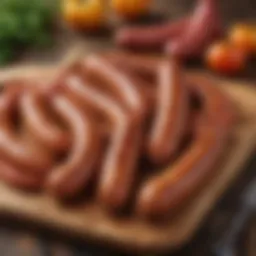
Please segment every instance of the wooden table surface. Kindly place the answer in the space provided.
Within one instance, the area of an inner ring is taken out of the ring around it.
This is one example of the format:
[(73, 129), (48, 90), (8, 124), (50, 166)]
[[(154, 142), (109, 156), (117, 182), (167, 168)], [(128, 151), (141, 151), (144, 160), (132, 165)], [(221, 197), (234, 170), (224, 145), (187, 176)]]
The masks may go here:
[[(48, 256), (111, 255), (122, 255), (122, 252), (117, 252), (97, 244), (86, 244), (80, 241), (65, 238), (65, 232), (57, 234), (48, 230), (43, 230), (32, 225), (21, 221), (14, 221), (5, 216), (0, 218), (0, 256)], [(237, 179), (233, 186), (223, 197), (223, 198), (208, 217), (204, 225), (191, 242), (179, 251), (173, 254), (175, 256), (184, 256), (193, 254), (199, 256), (211, 255), (215, 243), (224, 233), (229, 226), (233, 215), (238, 210), (242, 192), (253, 177), (255, 177), (256, 161), (256, 154), (254, 154), (248, 163), (242, 176)], [(51, 48), (40, 52), (35, 51), (24, 53), (22, 57), (17, 63), (41, 61), (57, 60), (62, 57), (68, 46), (72, 45), (74, 41), (80, 41), (89, 49), (101, 48), (101, 45), (109, 45), (109, 39), (105, 37), (100, 37), (100, 43), (98, 38), (90, 38), (69, 32), (64, 29), (57, 33), (55, 45)], [(256, 0), (221, 0), (221, 8), (226, 25), (240, 19), (251, 19), (256, 16)], [(238, 254), (245, 256), (256, 256), (256, 218), (252, 218), (245, 228), (240, 240), (238, 247)], [(175, 17), (180, 15), (186, 13), (193, 4), (194, 0), (155, 0), (155, 10), (160, 13), (164, 12), (171, 17)], [(247, 73), (241, 78), (256, 84), (255, 63)]]

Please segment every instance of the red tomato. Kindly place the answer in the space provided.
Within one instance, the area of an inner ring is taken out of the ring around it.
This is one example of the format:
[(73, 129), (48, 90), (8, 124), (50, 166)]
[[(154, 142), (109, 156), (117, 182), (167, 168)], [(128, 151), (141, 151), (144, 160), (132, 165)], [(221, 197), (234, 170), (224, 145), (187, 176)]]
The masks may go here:
[(247, 54), (240, 48), (236, 47), (231, 44), (224, 42), (220, 42), (214, 44), (210, 46), (206, 53), (206, 60), (205, 60), (209, 68), (215, 71), (222, 73), (231, 75), (232, 74), (236, 74), (243, 70), (245, 68), (247, 60)]

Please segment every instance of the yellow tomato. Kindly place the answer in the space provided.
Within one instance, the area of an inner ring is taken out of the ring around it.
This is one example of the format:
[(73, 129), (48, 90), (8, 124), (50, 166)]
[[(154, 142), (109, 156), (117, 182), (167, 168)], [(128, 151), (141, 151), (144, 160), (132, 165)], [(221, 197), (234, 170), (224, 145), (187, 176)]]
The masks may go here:
[(230, 38), (230, 42), (237, 47), (241, 48), (241, 49), (250, 54), (251, 53), (256, 53), (256, 26), (244, 24), (237, 24), (231, 29), (229, 37)]
[(111, 6), (116, 13), (120, 16), (124, 18), (128, 18), (128, 19), (132, 18), (136, 18), (140, 16), (144, 15), (149, 11), (151, 4), (151, 0), (111, 0)]
[(89, 29), (89, 30), (98, 28), (104, 25), (105, 15), (105, 10), (104, 5), (101, 0), (90, 0), (86, 1), (74, 0), (64, 0), (63, 3), (63, 16), (65, 21), (71, 26), (78, 29)]

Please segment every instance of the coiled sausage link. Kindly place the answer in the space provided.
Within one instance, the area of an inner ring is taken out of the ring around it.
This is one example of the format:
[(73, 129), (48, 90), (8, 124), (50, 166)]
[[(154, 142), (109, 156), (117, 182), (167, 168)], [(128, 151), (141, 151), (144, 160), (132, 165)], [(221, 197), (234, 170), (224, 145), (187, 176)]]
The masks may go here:
[(174, 40), (170, 40), (170, 41), (166, 46), (166, 52), (173, 56), (184, 59), (193, 57), (198, 56), (204, 51), (211, 42), (217, 39), (221, 34), (221, 27), (219, 13), (217, 9), (217, 5), (216, 0), (198, 0), (198, 2), (190, 21), (183, 34), (179, 37)]
[(17, 132), (14, 123), (13, 116), (18, 109), (19, 103), (20, 94), (16, 90), (12, 91), (7, 91), (2, 93), (0, 97), (0, 149), (1, 157), (9, 161), (22, 169), (27, 170), (27, 172), (42, 174), (49, 169), (50, 169), (53, 163), (52, 158), (45, 150), (40, 147), (35, 147), (34, 145), (33, 136), (27, 134), (23, 132), (21, 127), (20, 132)]
[(21, 104), (20, 104), (22, 116), (26, 125), (27, 129), (38, 139), (38, 141), (45, 145), (50, 149), (54, 151), (62, 151), (67, 150), (70, 144), (70, 138), (68, 132), (58, 125), (54, 119), (50, 112), (49, 105), (49, 101), (47, 98), (39, 88), (27, 90), (21, 97)]
[(194, 194), (203, 182), (213, 171), (212, 169), (220, 156), (223, 148), (227, 142), (228, 134), (233, 117), (233, 113), (231, 113), (224, 96), (219, 90), (205, 81), (203, 84), (199, 83), (191, 83), (191, 87), (197, 91), (203, 98), (204, 102), (204, 108), (206, 112), (206, 119), (202, 120), (201, 127), (194, 141), (185, 154), (178, 160), (176, 164), (163, 172), (163, 174), (152, 178), (143, 185), (138, 195), (137, 202), (137, 212), (141, 215), (151, 217), (165, 215), (178, 209), (184, 205)]
[(67, 81), (66, 85), (68, 92), (73, 94), (77, 99), (96, 111), (102, 112), (106, 117), (112, 126), (111, 139), (103, 164), (97, 190), (98, 197), (101, 203), (111, 209), (121, 209), (126, 203), (129, 198), (136, 174), (136, 165), (139, 155), (141, 135), (141, 122), (134, 117), (131, 113), (125, 111), (114, 101), (110, 97), (104, 96), (101, 92), (94, 89), (87, 81), (83, 81), (77, 77), (73, 77)]
[(72, 141), (71, 149), (64, 162), (53, 168), (46, 181), (46, 188), (52, 193), (60, 198), (69, 198), (78, 194), (86, 186), (93, 175), (95, 170), (94, 169), (100, 149), (100, 142), (97, 130), (94, 124), (75, 103), (66, 97), (64, 93), (60, 93), (52, 95), (51, 102), (52, 107), (56, 113), (60, 116), (70, 130)]
[(111, 51), (113, 52), (108, 52), (103, 54), (104, 57), (108, 59), (111, 63), (114, 63), (117, 67), (122, 68), (129, 70), (134, 73), (142, 76), (147, 78), (151, 78), (153, 77), (155, 78), (157, 67), (160, 63), (162, 59), (163, 58), (155, 57), (156, 56), (150, 57), (146, 55), (140, 55), (136, 54), (117, 51)]
[(38, 190), (42, 189), (43, 185), (44, 179), (43, 177), (39, 176), (28, 175), (25, 170), (22, 171), (21, 169), (11, 164), (5, 160), (1, 159), (0, 160), (0, 179), (7, 184), (21, 189)]
[(188, 116), (189, 104), (188, 91), (178, 65), (175, 61), (165, 60), (159, 64), (157, 71), (158, 78), (156, 92), (157, 90), (157, 99), (155, 115), (149, 136), (148, 143), (148, 152), (151, 159), (156, 163), (160, 164), (165, 163), (176, 154), (183, 140), (186, 127), (185, 126)]
[[(188, 118), (189, 98), (189, 94), (187, 88), (182, 80), (182, 75), (176, 62), (171, 60), (163, 60), (156, 62), (156, 59), (147, 59), (147, 61), (143, 61), (143, 59), (133, 55), (113, 53), (106, 54), (106, 57), (117, 66), (121, 66), (125, 70), (129, 69), (130, 73), (135, 73), (139, 74), (141, 72), (143, 77), (143, 68), (137, 69), (135, 65), (143, 65), (147, 71), (147, 66), (155, 65), (154, 71), (157, 77), (154, 85), (154, 89), (156, 96), (154, 104), (155, 110), (153, 110), (154, 114), (151, 130), (148, 137), (148, 141), (146, 143), (147, 152), (150, 158), (154, 163), (161, 164), (166, 163), (170, 158), (176, 154), (184, 136), (185, 124)], [(125, 60), (127, 56), (128, 63), (127, 65)]]
[(115, 37), (115, 40), (118, 45), (126, 47), (146, 49), (158, 49), (164, 46), (167, 41), (174, 39), (180, 36), (185, 30), (189, 24), (189, 18), (184, 17), (176, 21), (171, 21), (166, 24), (161, 24), (157, 25), (132, 28), (123, 28), (118, 31)]
[(145, 112), (145, 102), (142, 96), (139, 91), (127, 75), (116, 67), (110, 63), (105, 60), (105, 58), (95, 55), (87, 57), (82, 63), (83, 68), (84, 67), (87, 77), (94, 78), (94, 81), (100, 80), (101, 87), (102, 87), (116, 97), (117, 101), (118, 101), (128, 110), (134, 114), (140, 119)]

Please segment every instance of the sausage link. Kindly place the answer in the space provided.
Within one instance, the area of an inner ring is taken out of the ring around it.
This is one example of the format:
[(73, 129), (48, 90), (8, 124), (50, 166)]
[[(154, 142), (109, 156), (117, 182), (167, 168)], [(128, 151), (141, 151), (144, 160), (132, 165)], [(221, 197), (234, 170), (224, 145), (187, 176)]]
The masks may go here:
[(28, 90), (22, 95), (21, 100), (20, 109), (21, 107), (22, 118), (23, 118), (27, 128), (38, 140), (41, 143), (47, 147), (52, 150), (62, 151), (67, 149), (70, 144), (70, 138), (68, 132), (66, 131), (57, 124), (50, 112), (48, 99), (44, 95), (39, 89)]
[(103, 56), (109, 60), (107, 61), (109, 61), (114, 64), (118, 67), (127, 70), (129, 70), (133, 73), (138, 75), (138, 74), (145, 78), (155, 78), (156, 74), (156, 71), (157, 67), (162, 60), (163, 59), (155, 56), (142, 55), (142, 54), (138, 55), (138, 54), (129, 53), (118, 51), (113, 51), (111, 52), (103, 53)]
[(218, 14), (216, 0), (198, 0), (198, 4), (191, 19), (189, 24), (184, 32), (180, 37), (173, 41), (171, 40), (166, 46), (166, 52), (174, 56), (181, 58), (189, 58), (199, 56), (208, 45), (219, 36), (220, 32), (220, 18)]
[(172, 39), (179, 37), (185, 30), (189, 23), (189, 18), (182, 18), (175, 21), (171, 21), (167, 23), (157, 25), (140, 27), (128, 28), (122, 28), (116, 32), (115, 40), (116, 44), (125, 47), (138, 48), (145, 49), (158, 49), (164, 46), (166, 42)]
[(42, 177), (29, 175), (25, 171), (21, 171), (20, 169), (1, 159), (0, 160), (0, 179), (7, 184), (21, 189), (38, 190), (42, 189), (43, 181)]
[(72, 139), (72, 145), (69, 154), (63, 163), (53, 168), (46, 181), (46, 188), (54, 195), (61, 198), (69, 198), (75, 195), (84, 189), (94, 174), (94, 169), (100, 148), (100, 143), (98, 133), (93, 122), (91, 122), (81, 109), (69, 99), (60, 93), (52, 96), (51, 103), (54, 110), (61, 117), (68, 127), (69, 127)]
[(190, 109), (187, 121), (185, 125), (185, 138), (193, 138), (197, 132), (198, 131), (201, 120), (205, 118), (206, 117), (202, 116), (206, 114), (201, 111), (202, 110), (192, 110)]
[(107, 207), (111, 209), (121, 209), (126, 203), (129, 198), (134, 181), (137, 161), (139, 156), (141, 133), (141, 123), (136, 119), (129, 112), (127, 113), (115, 102), (109, 97), (104, 95), (86, 82), (76, 77), (73, 77), (68, 81), (66, 86), (70, 93), (74, 94), (78, 101), (82, 102), (91, 108), (104, 114), (112, 126), (111, 140), (104, 161), (99, 180), (97, 192), (100, 202)]
[(182, 81), (182, 75), (180, 71), (180, 66), (174, 61), (167, 60), (160, 63), (157, 73), (158, 73), (157, 94), (158, 95), (157, 99), (155, 115), (149, 135), (148, 144), (148, 153), (151, 159), (156, 163), (161, 164), (165, 163), (176, 154), (183, 140), (186, 127), (185, 126), (188, 116), (189, 104), (188, 91), (184, 81)]
[[(214, 98), (218, 98), (219, 100), (218, 108), (215, 109), (216, 119), (218, 117), (220, 121), (227, 129), (232, 127), (236, 121), (237, 119), (236, 112), (235, 114), (234, 102), (222, 92), (214, 82), (211, 82), (209, 78), (200, 76), (201, 75), (195, 75), (191, 76), (189, 75), (185, 78), (187, 79), (189, 88), (191, 92), (197, 94), (202, 99), (206, 99), (205, 95), (209, 94), (208, 97), (210, 97), (212, 93), (214, 96)], [(204, 116), (206, 117), (206, 113)]]
[(125, 109), (126, 108), (134, 114), (139, 118), (141, 118), (145, 112), (145, 104), (143, 100), (143, 96), (139, 92), (139, 91), (133, 83), (129, 78), (124, 72), (118, 70), (115, 66), (108, 62), (102, 57), (93, 55), (87, 58), (82, 64), (87, 72), (86, 74), (95, 80), (100, 80), (102, 86), (108, 91), (112, 93), (121, 104), (124, 104)]
[(146, 111), (146, 115), (149, 115), (153, 110), (155, 106), (156, 97), (155, 92), (155, 83), (147, 79), (137, 72), (135, 72), (129, 68), (128, 69), (126, 65), (124, 65), (119, 61), (119, 57), (115, 57), (117, 53), (108, 53), (103, 55), (105, 59), (117, 68), (123, 72), (125, 72), (126, 75), (130, 77), (131, 81), (135, 84), (145, 104)]
[(149, 217), (159, 216), (168, 214), (183, 206), (194, 194), (206, 178), (213, 172), (213, 168), (223, 149), (227, 141), (228, 134), (233, 116), (227, 104), (226, 98), (217, 88), (203, 80), (202, 83), (190, 83), (190, 87), (203, 97), (204, 103), (204, 109), (206, 118), (202, 123), (195, 140), (184, 155), (178, 161), (175, 165), (165, 170), (162, 175), (152, 178), (143, 185), (138, 195), (137, 202), (137, 212), (141, 215)]
[[(134, 55), (129, 55), (127, 65), (125, 60), (126, 58), (125, 54), (117, 54), (112, 53), (107, 56), (108, 59), (117, 66), (122, 66), (125, 70), (128, 69), (133, 73), (144, 69), (136, 69), (133, 64), (145, 66), (147, 71), (147, 65), (155, 65), (154, 72), (159, 73), (158, 80), (160, 80), (155, 82), (154, 87), (155, 94), (157, 95), (154, 104), (155, 109), (154, 118), (148, 140), (146, 143), (147, 153), (153, 162), (159, 164), (166, 163), (178, 150), (184, 137), (185, 127), (185, 122), (187, 122), (189, 104), (188, 92), (187, 88), (182, 80), (182, 74), (180, 73), (175, 61), (165, 60), (159, 61), (157, 64), (155, 59), (152, 59), (152, 64), (148, 61), (141, 61), (141, 59)], [(151, 106), (152, 102), (150, 102)], [(169, 143), (165, 142), (169, 141)]]
[[(39, 173), (43, 173), (51, 167), (53, 163), (50, 155), (46, 151), (39, 147), (35, 147), (31, 136), (29, 136), (21, 131), (20, 134), (17, 132), (13, 121), (13, 117), (14, 113), (17, 109), (19, 104), (19, 99), (20, 95), (17, 93), (8, 93), (6, 90), (0, 97), (0, 149), (1, 157), (13, 163), (17, 166), (19, 166), (23, 169), (33, 172)], [(24, 136), (25, 140), (21, 138)]]

